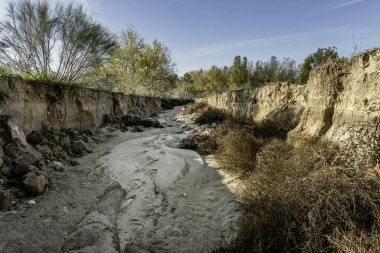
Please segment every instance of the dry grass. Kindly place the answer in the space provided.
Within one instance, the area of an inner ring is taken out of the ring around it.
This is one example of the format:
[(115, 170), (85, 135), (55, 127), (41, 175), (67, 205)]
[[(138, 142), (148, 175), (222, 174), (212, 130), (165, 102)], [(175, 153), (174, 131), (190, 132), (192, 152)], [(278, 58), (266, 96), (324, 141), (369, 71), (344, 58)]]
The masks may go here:
[(203, 155), (207, 155), (214, 154), (217, 150), (218, 149), (217, 138), (218, 133), (216, 129), (211, 129), (209, 130), (204, 132), (200, 132), (197, 136), (197, 150), (199, 154)]
[(185, 115), (188, 114), (190, 115), (195, 114), (195, 123), (200, 125), (216, 123), (221, 123), (223, 122), (225, 118), (225, 114), (221, 110), (211, 107), (207, 104), (207, 102), (202, 101), (192, 104), (186, 106), (184, 112)]
[(333, 236), (329, 236), (328, 238), (330, 242), (338, 252), (347, 253), (378, 253), (380, 249), (380, 230), (374, 230), (370, 232), (366, 232), (362, 230), (358, 232), (353, 229), (349, 229), (351, 230), (345, 232), (338, 230), (334, 232)]
[(212, 108), (210, 107), (206, 109), (196, 118), (195, 123), (201, 125), (207, 124), (211, 125), (213, 123), (221, 123), (223, 122), (225, 118), (225, 114), (222, 111), (215, 108)]
[(241, 232), (236, 240), (220, 247), (212, 252), (341, 252), (350, 253), (356, 252), (365, 253), (380, 252), (380, 170), (377, 168), (369, 170), (358, 167), (351, 167), (344, 163), (337, 164), (336, 155), (340, 150), (328, 143), (315, 140), (304, 141), (300, 147), (294, 147), (279, 139), (264, 139), (257, 137), (255, 126), (241, 128), (235, 124), (230, 124), (221, 130), (217, 136), (219, 148), (216, 156), (222, 168), (234, 173), (245, 174), (243, 190), (238, 192), (238, 198), (246, 208), (246, 215), (241, 221)]
[(203, 101), (199, 102), (198, 102), (190, 104), (185, 106), (184, 114), (202, 113), (205, 109), (209, 107), (208, 103)]
[(245, 174), (254, 170), (256, 163), (256, 155), (264, 144), (263, 140), (255, 137), (253, 134), (245, 131), (241, 131), (234, 129), (232, 130), (222, 130), (219, 135), (220, 137), (218, 143), (219, 148), (216, 154), (216, 158), (221, 167), (225, 170), (231, 173), (232, 172), (238, 174)]

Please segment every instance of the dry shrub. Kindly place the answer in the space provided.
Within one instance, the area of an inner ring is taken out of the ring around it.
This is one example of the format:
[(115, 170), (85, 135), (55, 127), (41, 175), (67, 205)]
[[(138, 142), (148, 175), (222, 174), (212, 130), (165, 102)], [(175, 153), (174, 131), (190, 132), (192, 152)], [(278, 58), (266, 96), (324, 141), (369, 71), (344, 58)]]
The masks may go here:
[[(255, 168), (244, 181), (243, 191), (238, 191), (238, 197), (245, 206), (246, 214), (242, 220), (239, 236), (232, 242), (215, 249), (213, 252), (339, 252), (352, 253), (357, 252), (364, 253), (380, 252), (380, 169), (377, 167), (371, 170), (356, 167), (352, 168), (342, 166), (336, 163), (335, 157), (339, 150), (328, 143), (314, 140), (304, 141), (300, 147), (293, 147), (278, 139), (274, 139), (263, 144), (259, 150), (253, 149), (250, 153), (241, 152), (245, 158), (256, 151), (255, 158), (243, 165)], [(236, 159), (239, 150), (249, 150), (249, 146), (245, 141), (256, 147), (257, 137), (250, 141), (247, 136), (240, 133), (237, 138), (229, 133), (236, 133), (237, 129), (228, 131), (224, 129), (225, 138), (235, 149), (226, 153), (235, 154), (229, 156)], [(232, 166), (242, 166), (242, 162), (233, 160)], [(225, 164), (230, 159), (225, 156)]]
[(260, 149), (264, 145), (264, 141), (255, 137), (254, 135), (248, 132), (236, 130), (227, 130), (223, 129), (219, 134), (220, 138), (218, 142), (219, 146), (216, 156), (216, 158), (222, 169), (238, 174), (243, 174), (254, 170), (256, 162), (256, 155)]
[(261, 217), (263, 225), (258, 228), (262, 241), (266, 242), (266, 246), (270, 251), (289, 250), (293, 249), (294, 252), (330, 252), (337, 248), (328, 241), (328, 236), (332, 236), (336, 229), (343, 231), (353, 227), (355, 232), (366, 231), (372, 231), (380, 226), (380, 193), (380, 178), (356, 169), (327, 167), (300, 179), (286, 181), (268, 195), (260, 197), (254, 205), (257, 214), (266, 213)]
[(196, 118), (195, 123), (200, 125), (216, 123), (221, 123), (223, 122), (225, 118), (225, 114), (221, 110), (214, 108), (209, 107), (209, 108), (206, 109)]
[(351, 229), (350, 231), (344, 232), (337, 229), (334, 233), (332, 237), (328, 237), (329, 240), (338, 252), (347, 253), (378, 253), (380, 250), (380, 230), (374, 230), (370, 232), (366, 232), (362, 230), (359, 233), (354, 230), (356, 229)]
[(255, 135), (256, 137), (264, 139), (270, 139), (274, 138), (279, 139), (286, 139), (288, 132), (292, 129), (285, 123), (277, 122), (269, 120), (264, 120), (260, 122), (251, 122), (243, 119), (238, 119), (227, 114), (225, 124), (226, 128), (235, 129), (242, 129), (251, 133)]
[(185, 114), (202, 113), (205, 109), (209, 107), (208, 103), (204, 101), (200, 101), (202, 102), (198, 102), (190, 104), (185, 106), (184, 113)]
[(264, 120), (262, 121), (254, 124), (254, 127), (255, 135), (261, 138), (273, 138), (286, 139), (288, 133), (293, 127), (288, 124), (290, 123), (286, 122), (277, 122), (270, 120)]
[(329, 143), (321, 141), (317, 142), (311, 141), (304, 142), (302, 146), (298, 147), (294, 147), (288, 144), (284, 140), (274, 139), (265, 144), (256, 155), (256, 168), (250, 175), (248, 179), (244, 181), (245, 190), (239, 193), (239, 199), (244, 202), (249, 202), (258, 194), (263, 194), (271, 190), (288, 179), (298, 179), (303, 177), (324, 167), (333, 163), (334, 156), (336, 148)]
[(197, 150), (199, 154), (203, 155), (207, 155), (214, 154), (217, 150), (218, 149), (217, 136), (218, 135), (217, 130), (213, 129), (209, 129), (208, 131), (203, 131), (196, 135), (197, 141)]

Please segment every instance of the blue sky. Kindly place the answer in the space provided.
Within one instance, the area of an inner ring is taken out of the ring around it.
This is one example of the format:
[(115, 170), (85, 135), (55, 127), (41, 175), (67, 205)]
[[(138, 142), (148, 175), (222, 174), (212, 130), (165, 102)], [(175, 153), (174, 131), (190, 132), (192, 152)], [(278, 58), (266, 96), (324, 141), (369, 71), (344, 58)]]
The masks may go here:
[[(268, 60), (273, 54), (279, 58), (290, 57), (301, 63), (306, 56), (320, 47), (337, 46), (339, 53), (343, 56), (350, 56), (354, 51), (354, 44), (361, 50), (380, 46), (380, 0), (71, 0), (84, 4), (89, 13), (97, 20), (116, 33), (132, 25), (148, 42), (157, 39), (169, 47), (180, 74), (192, 69), (207, 68), (213, 65), (223, 66), (231, 64), (235, 55), (247, 56), (249, 60)], [(0, 16), (2, 6), (6, 0), (0, 0)], [(53, 2), (62, 0), (48, 0)]]

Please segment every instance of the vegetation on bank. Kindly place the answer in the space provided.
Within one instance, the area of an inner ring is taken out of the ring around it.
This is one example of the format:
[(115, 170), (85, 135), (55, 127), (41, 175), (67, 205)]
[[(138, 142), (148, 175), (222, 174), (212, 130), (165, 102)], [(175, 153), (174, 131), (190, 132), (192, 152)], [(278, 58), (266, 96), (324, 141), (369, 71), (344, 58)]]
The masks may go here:
[(172, 60), (169, 49), (163, 44), (155, 39), (151, 44), (145, 43), (137, 31), (130, 29), (124, 31), (118, 36), (111, 33), (107, 28), (93, 20), (80, 5), (70, 5), (57, 4), (53, 7), (46, 1), (33, 2), (29, 0), (24, 0), (16, 3), (10, 2), (7, 11), (7, 19), (0, 23), (0, 67), (0, 76), (19, 76), (26, 81), (61, 86), (84, 86), (89, 88), (145, 95), (164, 95), (170, 90), (174, 89), (176, 80), (175, 65)]
[(339, 59), (336, 46), (327, 48), (320, 48), (314, 53), (306, 57), (303, 64), (297, 65), (295, 61), (290, 58), (286, 58), (279, 60), (276, 56), (272, 56), (268, 61), (262, 61), (258, 60), (255, 64), (246, 57), (236, 56), (231, 66), (218, 67), (214, 66), (207, 70), (202, 69), (188, 72), (183, 75), (178, 81), (178, 85), (193, 95), (201, 96), (216, 92), (220, 92), (244, 86), (255, 87), (275, 82), (286, 82), (300, 84), (306, 84), (310, 72), (317, 67), (325, 63), (330, 59)]
[[(343, 252), (347, 253), (358, 252), (366, 253), (379, 252), (380, 248), (380, 179), (380, 171), (378, 167), (361, 167), (347, 163), (342, 154), (339, 148), (330, 143), (315, 139), (302, 140), (299, 146), (293, 146), (286, 142), (286, 133), (292, 128), (278, 122), (255, 124), (240, 121), (227, 117), (222, 127), (207, 134), (200, 133), (196, 147), (201, 153), (214, 154), (221, 169), (233, 176), (238, 177), (241, 182), (235, 193), (244, 210), (244, 216), (241, 220), (239, 236), (231, 242), (220, 245), (212, 251), (216, 253), (233, 252)], [(210, 109), (204, 104), (191, 106), (186, 111), (202, 113)]]
[(35, 2), (24, 0), (16, 3), (10, 2), (7, 13), (7, 19), (0, 23), (0, 67), (0, 75), (7, 76), (18, 75), (28, 82), (56, 85), (70, 85), (84, 86), (88, 88), (143, 95), (190, 97), (204, 96), (211, 93), (224, 91), (238, 87), (247, 86), (255, 87), (273, 82), (286, 82), (302, 84), (306, 83), (311, 70), (329, 60), (339, 58), (335, 47), (320, 49), (306, 58), (303, 64), (297, 66), (296, 62), (290, 58), (279, 59), (273, 55), (268, 61), (258, 61), (254, 64), (246, 57), (236, 56), (231, 66), (218, 67), (214, 66), (207, 70), (199, 70), (189, 71), (179, 78), (176, 73), (176, 65), (172, 59), (170, 50), (162, 43), (155, 39), (152, 43), (145, 42), (143, 38), (135, 29), (129, 28), (123, 31), (118, 35), (112, 34), (107, 28), (93, 20), (83, 9), (80, 5), (68, 5), (58, 4), (51, 6), (47, 1)]

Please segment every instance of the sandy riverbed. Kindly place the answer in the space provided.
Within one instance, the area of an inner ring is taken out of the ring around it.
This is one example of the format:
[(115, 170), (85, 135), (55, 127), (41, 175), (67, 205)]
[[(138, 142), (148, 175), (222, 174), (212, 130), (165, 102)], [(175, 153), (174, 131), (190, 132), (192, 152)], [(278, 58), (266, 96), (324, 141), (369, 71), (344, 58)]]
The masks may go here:
[(177, 108), (159, 116), (170, 126), (163, 129), (147, 129), (142, 133), (135, 133), (115, 131), (115, 137), (108, 142), (95, 148), (94, 152), (81, 159), (81, 166), (69, 167), (64, 175), (53, 175), (53, 185), (46, 193), (34, 199), (37, 205), (23, 207), (16, 211), (0, 214), (0, 230), (2, 237), (0, 244), (0, 252), (176, 252), (205, 252), (218, 243), (232, 238), (236, 235), (239, 210), (232, 194), (222, 182), (222, 178), (215, 169), (204, 163), (204, 159), (194, 151), (175, 148), (179, 140), (191, 132), (196, 126), (171, 120), (181, 110)]

